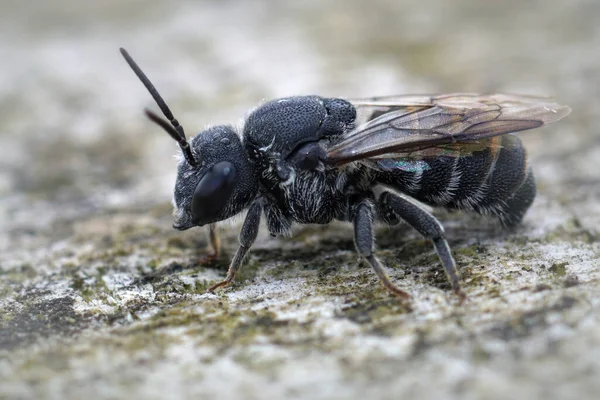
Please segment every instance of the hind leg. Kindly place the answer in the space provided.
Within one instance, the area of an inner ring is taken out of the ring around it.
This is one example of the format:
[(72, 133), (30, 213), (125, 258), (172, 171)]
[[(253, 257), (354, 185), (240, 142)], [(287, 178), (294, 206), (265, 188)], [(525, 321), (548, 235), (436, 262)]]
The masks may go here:
[(388, 214), (388, 219), (395, 217), (402, 219), (427, 239), (432, 241), (449, 280), (454, 291), (461, 299), (467, 298), (460, 287), (458, 274), (455, 261), (451, 253), (450, 248), (444, 234), (444, 229), (440, 222), (428, 211), (416, 202), (411, 201), (393, 192), (384, 190), (379, 196), (377, 206), (380, 211)]

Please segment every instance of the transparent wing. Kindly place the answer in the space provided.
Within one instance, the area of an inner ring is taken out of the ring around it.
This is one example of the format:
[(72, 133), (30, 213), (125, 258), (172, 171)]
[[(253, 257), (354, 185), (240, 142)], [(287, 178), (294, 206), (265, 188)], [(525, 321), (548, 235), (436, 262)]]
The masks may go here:
[(340, 138), (327, 149), (327, 162), (333, 165), (339, 165), (358, 160), (375, 157), (384, 158), (386, 154), (409, 153), (456, 143), (470, 142), (505, 134), (539, 127), (560, 120), (570, 113), (570, 107), (560, 105), (547, 98), (528, 96), (498, 94), (494, 95), (482, 95), (461, 93), (436, 96), (395, 96), (356, 100), (351, 101), (360, 110), (365, 109), (372, 114), (367, 117), (368, 121)]

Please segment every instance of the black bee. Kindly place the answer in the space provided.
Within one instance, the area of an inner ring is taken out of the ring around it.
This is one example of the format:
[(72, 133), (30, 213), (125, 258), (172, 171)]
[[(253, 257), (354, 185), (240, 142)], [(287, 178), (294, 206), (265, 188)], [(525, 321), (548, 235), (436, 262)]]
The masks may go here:
[[(234, 256), (225, 279), (211, 287), (209, 291), (230, 284), (257, 235), (262, 213), (272, 236), (291, 235), (292, 224), (326, 224), (335, 219), (353, 223), (356, 249), (370, 264), (385, 287), (395, 294), (405, 298), (410, 296), (392, 283), (374, 253), (373, 222), (378, 221), (393, 225), (403, 220), (432, 242), (455, 293), (464, 299), (455, 263), (441, 225), (426, 205), (469, 211), (498, 218), (505, 227), (512, 227), (520, 222), (536, 195), (535, 180), (523, 146), (518, 137), (508, 133), (535, 128), (560, 120), (570, 113), (570, 109), (543, 98), (508, 95), (451, 94), (436, 96), (404, 96), (382, 97), (352, 101), (314, 96), (296, 96), (274, 100), (261, 105), (248, 115), (240, 136), (232, 126), (213, 126), (187, 141), (183, 129), (149, 80), (125, 50), (121, 49), (122, 55), (152, 95), (168, 121), (146, 109), (146, 115), (170, 134), (180, 145), (182, 152), (174, 191), (175, 229), (182, 230), (210, 224), (211, 242), (216, 253), (220, 247), (214, 224), (247, 210), (240, 236), (240, 245)], [(366, 114), (364, 123), (357, 124), (357, 109)]]

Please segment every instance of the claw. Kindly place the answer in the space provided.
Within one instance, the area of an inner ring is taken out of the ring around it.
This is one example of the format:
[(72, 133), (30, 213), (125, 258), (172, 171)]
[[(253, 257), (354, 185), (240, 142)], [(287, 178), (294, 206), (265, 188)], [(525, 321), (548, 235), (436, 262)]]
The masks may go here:
[(231, 281), (226, 279), (226, 280), (220, 282), (208, 288), (207, 293), (214, 293), (215, 290), (228, 285), (232, 282)]

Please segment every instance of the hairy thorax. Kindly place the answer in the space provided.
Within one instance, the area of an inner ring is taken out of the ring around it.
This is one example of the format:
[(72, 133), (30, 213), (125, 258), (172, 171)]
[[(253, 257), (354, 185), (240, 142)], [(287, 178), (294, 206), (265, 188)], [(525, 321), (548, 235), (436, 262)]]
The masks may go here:
[[(340, 219), (345, 214), (347, 207), (347, 198), (345, 191), (347, 184), (346, 175), (335, 170), (317, 171), (294, 170), (288, 179), (284, 181), (271, 174), (264, 176), (261, 180), (265, 187), (269, 187), (267, 199), (269, 210), (280, 217), (284, 217), (293, 222), (304, 224), (326, 224), (335, 219)], [(269, 211), (266, 217), (269, 218)]]
[(285, 205), (294, 221), (304, 224), (326, 224), (337, 218), (342, 219), (347, 209), (347, 194), (346, 190), (348, 185), (347, 176), (339, 171), (331, 169), (324, 171), (307, 171), (297, 170), (294, 178), (288, 183), (284, 183), (280, 185), (285, 201)]

